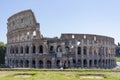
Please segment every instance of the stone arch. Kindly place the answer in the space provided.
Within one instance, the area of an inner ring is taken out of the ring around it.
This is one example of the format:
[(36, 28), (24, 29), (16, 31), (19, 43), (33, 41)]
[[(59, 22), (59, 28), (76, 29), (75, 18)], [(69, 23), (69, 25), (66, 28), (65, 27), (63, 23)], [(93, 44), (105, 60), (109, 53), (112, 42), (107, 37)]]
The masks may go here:
[(87, 59), (84, 59), (83, 62), (83, 66), (86, 67), (87, 67)]
[(32, 48), (32, 53), (36, 53), (36, 46), (34, 44)]
[(36, 68), (35, 64), (36, 64), (35, 60), (32, 60), (32, 68)]
[(76, 67), (76, 61), (77, 60), (73, 59), (73, 66)]
[(81, 54), (81, 47), (78, 47), (77, 52), (80, 56)]
[(81, 67), (81, 59), (78, 59), (78, 67)]
[(89, 50), (89, 54), (92, 55), (92, 46), (90, 46)]
[(67, 45), (65, 48), (67, 55), (69, 52), (69, 47)]
[(16, 54), (18, 54), (18, 46), (16, 46), (15, 49)]
[(25, 51), (28, 55), (29, 51), (29, 47), (28, 44), (25, 48)]
[(83, 54), (86, 55), (87, 55), (87, 47), (85, 45), (83, 48)]
[(15, 60), (15, 66), (13, 67), (18, 67), (18, 60)]
[(29, 60), (25, 60), (25, 67), (29, 67)]
[(20, 53), (23, 53), (23, 46), (21, 46), (20, 49)]
[(10, 53), (12, 54), (14, 50), (13, 51), (13, 46), (11, 46), (10, 49)]
[(43, 45), (39, 45), (39, 53), (43, 53)]
[(50, 46), (50, 51), (49, 49), (50, 53), (56, 52), (54, 50), (54, 46)]
[(23, 67), (23, 60), (20, 60), (20, 67)]
[(95, 58), (94, 63), (95, 67), (97, 67), (97, 60)]
[(58, 52), (62, 52), (62, 48), (60, 44), (59, 46), (58, 44), (56, 52), (57, 51)]
[(51, 68), (51, 61), (49, 60), (47, 60), (46, 65), (47, 63), (47, 68)]
[(43, 68), (43, 61), (41, 60), (39, 60), (39, 68)]
[(89, 67), (92, 67), (92, 60), (89, 60)]
[(56, 67), (59, 68), (60, 68), (60, 60), (57, 60), (56, 63)]
[(65, 68), (69, 68), (70, 66), (70, 61), (69, 60), (65, 60), (64, 63), (63, 67)]

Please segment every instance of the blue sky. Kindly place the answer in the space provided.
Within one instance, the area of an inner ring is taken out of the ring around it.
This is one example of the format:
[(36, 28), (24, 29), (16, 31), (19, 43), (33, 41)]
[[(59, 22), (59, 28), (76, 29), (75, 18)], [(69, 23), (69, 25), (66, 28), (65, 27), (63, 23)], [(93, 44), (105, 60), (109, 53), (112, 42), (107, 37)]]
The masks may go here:
[(0, 6), (0, 41), (7, 42), (6, 36), (7, 30), (7, 19), (12, 15), (23, 10), (30, 9), (34, 12), (35, 15), (37, 20), (40, 24), (40, 30), (44, 37), (53, 37), (57, 36), (59, 37), (61, 33), (78, 33), (93, 34), (109, 36), (115, 38), (115, 43), (120, 42), (120, 0), (1, 0), (0, 3), (1, 3)]

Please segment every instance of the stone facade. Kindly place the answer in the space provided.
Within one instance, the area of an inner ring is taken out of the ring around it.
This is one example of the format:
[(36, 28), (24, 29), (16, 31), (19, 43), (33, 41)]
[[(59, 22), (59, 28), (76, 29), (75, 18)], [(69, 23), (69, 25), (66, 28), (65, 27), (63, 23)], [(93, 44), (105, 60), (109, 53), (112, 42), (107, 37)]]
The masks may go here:
[(40, 31), (39, 32), (40, 27), (39, 23), (37, 23), (33, 12), (30, 10), (26, 10), (15, 14), (8, 19), (7, 28), (8, 28), (7, 37), (7, 57), (6, 62), (7, 65), (19, 68), (58, 68), (62, 67), (67, 68), (112, 68), (116, 66), (115, 53), (115, 48), (114, 39), (110, 37), (97, 35), (87, 34), (61, 34), (61, 36), (60, 38), (54, 37), (56, 38), (49, 38), (43, 37)]

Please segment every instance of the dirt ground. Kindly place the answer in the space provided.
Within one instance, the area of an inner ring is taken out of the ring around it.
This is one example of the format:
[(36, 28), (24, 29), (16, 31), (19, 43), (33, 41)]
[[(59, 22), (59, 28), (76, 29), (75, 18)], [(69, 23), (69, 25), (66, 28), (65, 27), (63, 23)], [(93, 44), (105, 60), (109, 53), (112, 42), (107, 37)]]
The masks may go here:
[(0, 73), (0, 77), (6, 76), (12, 74), (16, 73), (17, 72), (9, 71), (1, 71)]

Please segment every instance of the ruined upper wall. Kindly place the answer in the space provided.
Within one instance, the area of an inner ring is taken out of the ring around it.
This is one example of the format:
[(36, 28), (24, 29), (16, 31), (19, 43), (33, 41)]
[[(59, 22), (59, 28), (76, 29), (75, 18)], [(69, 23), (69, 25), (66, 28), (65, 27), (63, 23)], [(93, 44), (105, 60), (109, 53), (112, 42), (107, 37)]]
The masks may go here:
[(91, 40), (100, 41), (104, 41), (114, 43), (114, 38), (105, 36), (98, 35), (90, 34), (62, 34), (61, 37), (61, 39), (66, 40), (66, 39), (70, 40), (70, 39), (83, 40)]
[(35, 25), (37, 25), (37, 23), (33, 12), (31, 11), (33, 10), (24, 10), (26, 11), (22, 11), (20, 12), (15, 14), (8, 18), (8, 24), (7, 22), (8, 27), (7, 25), (8, 29), (8, 32), (14, 30), (27, 27), (31, 27)]

